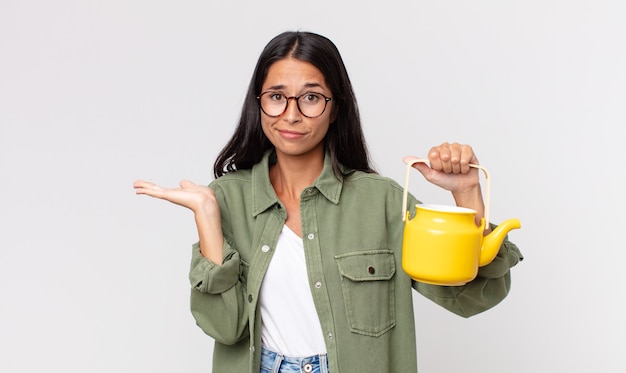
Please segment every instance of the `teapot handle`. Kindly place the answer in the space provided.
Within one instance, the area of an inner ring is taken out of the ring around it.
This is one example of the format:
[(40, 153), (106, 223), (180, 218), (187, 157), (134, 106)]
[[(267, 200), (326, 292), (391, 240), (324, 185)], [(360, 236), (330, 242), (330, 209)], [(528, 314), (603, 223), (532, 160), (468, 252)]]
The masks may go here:
[[(414, 158), (404, 162), (407, 164), (406, 168), (406, 172), (404, 188), (402, 211), (402, 221), (404, 222), (407, 217), (407, 212), (409, 176), (413, 164), (420, 162), (424, 163), (428, 163), (428, 160), (424, 159)], [(485, 176), (486, 184), (486, 188), (485, 195), (486, 193), (485, 204), (485, 212), (484, 216), (485, 222), (485, 226), (488, 226), (489, 222), (489, 214), (490, 208), (489, 204), (490, 198), (490, 183), (489, 174), (486, 168), (476, 164), (469, 164), (470, 167), (476, 168), (482, 170)]]

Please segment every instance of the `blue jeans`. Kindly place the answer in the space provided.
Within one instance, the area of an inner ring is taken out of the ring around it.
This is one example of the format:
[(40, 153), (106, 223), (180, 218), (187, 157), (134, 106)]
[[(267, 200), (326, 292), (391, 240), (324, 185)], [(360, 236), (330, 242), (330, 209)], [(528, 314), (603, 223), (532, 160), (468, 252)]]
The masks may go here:
[(326, 354), (307, 357), (290, 357), (268, 350), (263, 347), (261, 357), (261, 366), (260, 373), (329, 373), (327, 358)]

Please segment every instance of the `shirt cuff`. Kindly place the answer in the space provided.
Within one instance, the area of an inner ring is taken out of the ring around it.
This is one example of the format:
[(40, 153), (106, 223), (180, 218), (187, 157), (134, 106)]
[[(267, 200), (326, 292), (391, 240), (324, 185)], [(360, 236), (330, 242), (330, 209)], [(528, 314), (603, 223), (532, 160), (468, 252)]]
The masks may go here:
[(239, 253), (235, 250), (225, 241), (223, 249), (224, 257), (221, 267), (203, 256), (200, 251), (199, 243), (195, 243), (192, 247), (192, 257), (189, 278), (192, 287), (201, 292), (215, 294), (220, 294), (225, 292), (237, 284), (239, 279), (240, 267), (240, 260)]

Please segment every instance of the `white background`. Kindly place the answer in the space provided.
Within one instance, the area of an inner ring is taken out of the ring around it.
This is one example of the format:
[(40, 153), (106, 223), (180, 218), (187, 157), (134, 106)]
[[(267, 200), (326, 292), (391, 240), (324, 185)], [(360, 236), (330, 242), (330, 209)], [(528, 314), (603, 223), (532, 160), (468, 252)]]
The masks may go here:
[[(446, 140), (472, 144), (492, 178), (492, 222), (518, 217), (524, 227), (509, 234), (527, 258), (514, 270), (511, 295), (493, 310), (469, 319), (460, 318), (416, 295), (419, 372), (557, 372), (622, 371), (626, 331), (624, 319), (624, 201), (623, 197), (626, 84), (626, 7), (623, 1), (540, 0), (510, 1), (248, 1), (54, 1), (0, 0), (0, 372), (211, 372), (212, 340), (196, 327), (188, 309), (190, 245), (197, 239), (192, 214), (180, 207), (134, 194), (131, 183), (140, 177), (173, 187), (183, 178), (209, 184), (215, 156), (233, 131), (256, 59), (269, 39), (282, 31), (295, 29), (319, 32), (334, 41), (342, 52), (360, 104), (365, 131), (378, 171), (403, 182), (402, 155), (424, 156), (430, 147)], [(414, 173), (410, 189), (423, 201), (452, 204), (451, 198)]]

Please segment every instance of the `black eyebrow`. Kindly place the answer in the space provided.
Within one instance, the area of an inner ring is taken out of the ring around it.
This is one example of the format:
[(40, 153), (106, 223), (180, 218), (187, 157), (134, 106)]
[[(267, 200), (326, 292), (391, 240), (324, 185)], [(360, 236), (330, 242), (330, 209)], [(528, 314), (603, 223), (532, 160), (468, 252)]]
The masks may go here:
[(281, 90), (286, 86), (282, 85), (277, 85), (269, 87), (265, 90), (267, 91), (268, 90), (274, 91), (279, 90)]
[(305, 87), (310, 88), (316, 87), (323, 88), (321, 85), (322, 84), (316, 83), (307, 83), (306, 82)]
[[(280, 84), (278, 85), (272, 86), (267, 88), (266, 91), (268, 90), (275, 91), (281, 90), (285, 88), (285, 85)], [(324, 88), (318, 83), (305, 83), (304, 86), (306, 88), (315, 88), (319, 87), (320, 88)]]

